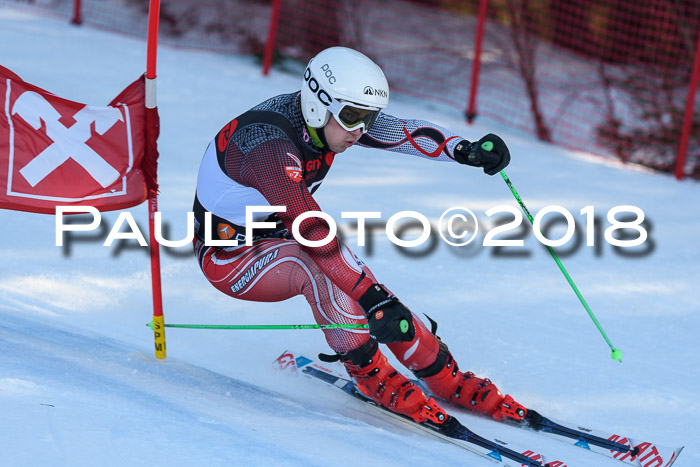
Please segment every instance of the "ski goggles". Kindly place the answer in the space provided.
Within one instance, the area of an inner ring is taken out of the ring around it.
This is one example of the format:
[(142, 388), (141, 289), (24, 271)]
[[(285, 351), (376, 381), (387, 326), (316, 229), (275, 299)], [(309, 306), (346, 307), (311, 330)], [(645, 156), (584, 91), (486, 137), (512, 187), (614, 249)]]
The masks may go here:
[(369, 130), (375, 121), (379, 113), (380, 109), (376, 107), (364, 106), (360, 104), (338, 100), (333, 98), (320, 84), (309, 67), (307, 67), (304, 76), (307, 85), (321, 103), (326, 106), (328, 110), (343, 129), (352, 132), (359, 128), (365, 133)]
[(360, 107), (356, 104), (348, 102), (333, 100), (327, 108), (332, 114), (335, 119), (344, 130), (351, 132), (361, 127), (363, 133), (368, 132), (376, 120), (380, 110), (375, 108), (368, 108)]

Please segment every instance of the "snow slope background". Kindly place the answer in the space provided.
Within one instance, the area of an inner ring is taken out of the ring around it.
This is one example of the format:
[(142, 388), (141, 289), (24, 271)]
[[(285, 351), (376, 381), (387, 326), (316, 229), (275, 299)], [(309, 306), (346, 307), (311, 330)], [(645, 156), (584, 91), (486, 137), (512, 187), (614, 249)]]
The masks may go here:
[[(2, 210), (0, 217), (0, 441), (3, 466), (39, 466), (344, 465), (373, 462), (385, 465), (493, 465), (458, 448), (390, 422), (336, 390), (276, 371), (270, 363), (287, 348), (311, 355), (329, 350), (320, 331), (239, 331), (167, 330), (168, 359), (158, 363), (152, 349), (150, 272), (147, 251), (131, 240), (120, 247), (102, 247), (106, 234), (78, 236), (69, 249), (55, 246), (55, 217)], [(503, 390), (546, 415), (686, 449), (675, 466), (700, 466), (700, 343), (700, 299), (695, 292), (700, 279), (700, 186), (542, 143), (483, 119), (468, 127), (456, 110), (393, 94), (388, 113), (434, 121), (472, 140), (493, 131), (507, 140), (513, 157), (507, 172), (532, 213), (552, 203), (566, 207), (582, 225), (579, 209), (592, 204), (606, 229), (605, 213), (615, 205), (638, 205), (651, 223), (650, 238), (635, 257), (623, 256), (603, 241), (596, 248), (580, 246), (561, 259), (613, 342), (623, 353), (623, 364), (612, 361), (607, 346), (547, 252), (528, 235), (522, 256), (497, 256), (480, 245), (459, 249), (439, 241), (434, 251), (420, 257), (408, 257), (377, 232), (371, 249), (358, 247), (352, 229), (346, 226), (347, 243), (412, 310), (432, 316), (461, 367), (490, 378)], [(161, 47), (158, 57), (158, 100), (161, 122), (159, 179), (161, 186), (160, 207), (173, 239), (185, 237), (185, 213), (190, 211), (199, 161), (209, 140), (229, 119), (270, 96), (299, 89), (299, 75), (275, 70), (265, 79), (254, 59)], [(28, 81), (69, 99), (103, 106), (145, 70), (145, 42), (0, 7), (0, 63)], [(467, 206), (486, 222), (485, 210), (501, 205), (517, 206), (503, 181), (478, 170), (355, 147), (338, 157), (316, 199), (338, 221), (342, 211), (381, 211), (383, 220), (402, 210), (417, 210), (434, 221), (451, 206)], [(312, 317), (302, 297), (273, 305), (236, 301), (217, 292), (202, 276), (188, 247), (161, 253), (165, 322), (221, 324), (312, 323)], [(461, 414), (460, 419), (473, 430), (562, 458), (572, 466), (603, 466), (620, 464), (540, 435)], [(146, 205), (129, 210), (146, 233)], [(118, 214), (105, 213), (102, 223), (110, 229)]]

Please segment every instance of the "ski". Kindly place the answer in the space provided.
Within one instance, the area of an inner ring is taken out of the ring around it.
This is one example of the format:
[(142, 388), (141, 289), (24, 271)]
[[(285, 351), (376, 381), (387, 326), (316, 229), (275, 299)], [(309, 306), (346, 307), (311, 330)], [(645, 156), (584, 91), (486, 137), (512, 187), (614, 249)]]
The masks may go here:
[(530, 409), (523, 425), (542, 432), (570, 440), (574, 445), (612, 458), (634, 466), (649, 466), (670, 467), (677, 459), (684, 447), (673, 448), (638, 439), (613, 433), (608, 433), (564, 422), (555, 421), (541, 415), (535, 411)]
[[(535, 430), (584, 449), (636, 467), (671, 467), (678, 458), (684, 447), (673, 448), (634, 437), (627, 436), (617, 433), (588, 428), (574, 423), (561, 421), (546, 417), (532, 409), (527, 409), (528, 413), (522, 423), (509, 420), (504, 422), (522, 428)], [(280, 368), (294, 371), (298, 370), (307, 375), (324, 381), (380, 409), (394, 417), (425, 428), (424, 424), (419, 424), (407, 417), (403, 417), (375, 404), (362, 393), (346, 375), (338, 371), (334, 371), (308, 357), (290, 352), (285, 352), (276, 361)], [(502, 455), (500, 448), (504, 448), (514, 452), (518, 456), (523, 456), (529, 461), (515, 465), (536, 466), (550, 466), (563, 467), (567, 465), (563, 462), (546, 460), (541, 454), (531, 450), (516, 452), (502, 444), (480, 437), (460, 423), (461, 428), (452, 437), (446, 436), (434, 427), (427, 427), (427, 430), (453, 443), (463, 437), (458, 445), (481, 455), (498, 460), (507, 465), (507, 460), (514, 461), (522, 460)], [(432, 395), (429, 390), (420, 380), (412, 379), (427, 395)], [(459, 411), (467, 411), (462, 407), (454, 406)], [(470, 412), (468, 416), (479, 416)], [(486, 442), (479, 446), (482, 440)]]
[[(684, 447), (674, 448), (619, 434), (585, 427), (569, 422), (557, 421), (543, 416), (533, 409), (527, 409), (527, 414), (524, 420), (519, 423), (512, 420), (504, 421), (506, 423), (524, 428), (529, 428), (546, 434), (553, 435), (559, 439), (579, 447), (634, 466), (651, 467), (670, 467), (676, 461)], [(426, 394), (430, 394), (429, 390), (421, 380), (412, 379)], [(465, 408), (456, 407), (461, 411)]]
[(454, 416), (448, 415), (446, 420), (439, 425), (428, 421), (421, 423), (416, 422), (411, 418), (394, 412), (377, 404), (364, 394), (347, 376), (332, 370), (307, 357), (286, 350), (275, 360), (275, 364), (281, 369), (293, 372), (297, 371), (335, 387), (367, 404), (371, 405), (385, 414), (462, 448), (505, 466), (520, 467), (567, 467), (567, 463), (556, 460), (549, 460), (543, 455), (532, 450), (527, 450), (520, 452), (509, 447), (502, 441), (497, 442), (480, 436), (459, 422)]

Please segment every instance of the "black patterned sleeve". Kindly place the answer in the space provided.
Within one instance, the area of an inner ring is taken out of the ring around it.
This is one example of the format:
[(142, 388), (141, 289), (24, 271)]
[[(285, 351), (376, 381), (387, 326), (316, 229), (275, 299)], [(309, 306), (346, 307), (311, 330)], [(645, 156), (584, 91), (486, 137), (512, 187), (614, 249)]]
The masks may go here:
[(387, 150), (442, 161), (454, 161), (454, 147), (465, 138), (455, 134), (438, 125), (427, 121), (411, 119), (406, 120), (397, 118), (388, 114), (380, 113), (370, 131), (361, 137), (357, 144), (362, 146)]

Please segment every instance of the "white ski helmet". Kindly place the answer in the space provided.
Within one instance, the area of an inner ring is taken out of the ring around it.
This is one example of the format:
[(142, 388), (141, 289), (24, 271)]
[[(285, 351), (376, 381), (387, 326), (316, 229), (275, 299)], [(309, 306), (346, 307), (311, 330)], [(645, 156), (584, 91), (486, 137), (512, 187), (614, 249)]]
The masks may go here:
[(301, 92), (301, 106), (306, 123), (313, 128), (325, 127), (331, 114), (345, 130), (350, 131), (362, 128), (363, 133), (367, 132), (381, 109), (387, 106), (389, 98), (389, 86), (384, 74), (379, 66), (361, 52), (345, 47), (331, 47), (321, 52), (310, 60), (305, 71)]

